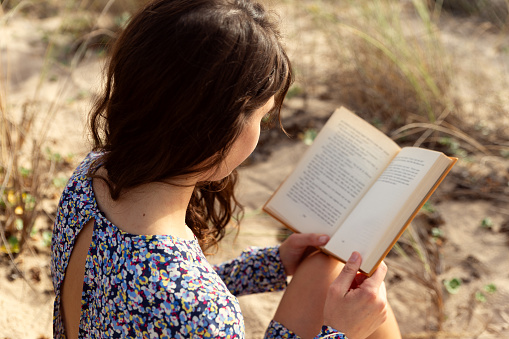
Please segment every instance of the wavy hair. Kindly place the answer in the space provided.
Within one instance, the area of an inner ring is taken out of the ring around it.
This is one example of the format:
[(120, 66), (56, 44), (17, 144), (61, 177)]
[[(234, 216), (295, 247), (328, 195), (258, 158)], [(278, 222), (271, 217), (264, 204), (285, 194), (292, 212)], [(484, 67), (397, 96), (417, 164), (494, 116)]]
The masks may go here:
[[(228, 153), (250, 115), (275, 95), (275, 107), (272, 113), (278, 120), (283, 100), (292, 81), (291, 64), (281, 44), (277, 26), (260, 4), (247, 0), (157, 0), (150, 3), (134, 15), (113, 46), (107, 68), (103, 92), (97, 99), (88, 119), (95, 151), (100, 151), (102, 155), (97, 161), (107, 170), (108, 178), (101, 177), (91, 170), (89, 176), (103, 179), (108, 185), (112, 199), (117, 200), (123, 191), (150, 182), (171, 182), (171, 178), (206, 171), (217, 167)], [(235, 171), (219, 182), (200, 182), (194, 190), (186, 215), (186, 221), (204, 249), (216, 244), (224, 235), (224, 229), (235, 214), (243, 210), (234, 193), (237, 176)]]

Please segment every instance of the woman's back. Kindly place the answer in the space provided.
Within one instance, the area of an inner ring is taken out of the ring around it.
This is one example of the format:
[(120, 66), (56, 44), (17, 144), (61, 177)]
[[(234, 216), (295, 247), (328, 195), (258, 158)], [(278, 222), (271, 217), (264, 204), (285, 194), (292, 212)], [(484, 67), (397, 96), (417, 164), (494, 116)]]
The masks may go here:
[[(86, 239), (86, 233), (80, 233), (84, 226), (95, 221), (90, 245), (86, 258), (80, 316), (80, 337), (127, 337), (156, 337), (187, 338), (191, 333), (221, 337), (220, 331), (234, 336), (243, 334), (243, 320), (237, 301), (205, 258), (196, 240), (182, 240), (176, 237), (157, 235), (151, 236), (135, 235), (124, 232), (110, 222), (98, 208), (92, 186), (92, 179), (87, 177), (88, 167), (97, 155), (91, 153), (73, 175), (62, 196), (55, 226), (52, 267), (56, 294), (54, 327), (55, 337), (63, 337), (65, 332), (60, 301), (66, 292), (65, 287), (60, 294), (62, 284), (66, 287), (64, 277), (74, 271), (67, 271), (71, 254), (78, 234)], [(72, 301), (61, 306), (72, 305)], [(81, 277), (72, 276), (75, 280)]]

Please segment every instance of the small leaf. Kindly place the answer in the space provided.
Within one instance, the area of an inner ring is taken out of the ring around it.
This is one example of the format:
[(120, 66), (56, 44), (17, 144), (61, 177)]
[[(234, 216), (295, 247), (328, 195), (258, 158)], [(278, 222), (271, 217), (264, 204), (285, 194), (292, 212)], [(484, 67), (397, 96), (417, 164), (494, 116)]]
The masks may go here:
[(30, 211), (34, 209), (36, 202), (36, 201), (35, 197), (28, 193), (23, 193), (23, 201), (25, 204), (25, 210), (29, 210)]
[(484, 285), (484, 290), (489, 293), (495, 293), (497, 290), (496, 286), (493, 284), (489, 284), (485, 286)]
[[(19, 253), (19, 241), (17, 237), (16, 236), (12, 236), (8, 238), (7, 243), (7, 244), (5, 244), (0, 247), (0, 252), (7, 253)], [(6, 245), (8, 245), (9, 248), (6, 247)]]
[(301, 95), (303, 92), (303, 90), (299, 85), (295, 84), (290, 87), (291, 88), (287, 91), (286, 98), (286, 99), (290, 99), (297, 96)]
[(52, 184), (57, 188), (63, 188), (67, 185), (68, 179), (67, 177), (57, 177), (52, 179)]
[(450, 280), (444, 280), (444, 285), (447, 291), (451, 294), (457, 294), (461, 285), (461, 279), (457, 278), (454, 278)]
[(432, 213), (436, 211), (435, 207), (430, 203), (432, 202), (427, 201), (423, 206), (421, 210), (424, 212), (427, 212)]
[(432, 227), (431, 233), (434, 239), (435, 238), (442, 238), (443, 236), (443, 232), (440, 228), (436, 227), (434, 227), (433, 229)]
[(459, 147), (459, 142), (452, 138), (448, 137), (441, 137), (438, 142), (442, 145), (449, 147), (450, 151), (454, 152), (453, 153), (457, 151)]
[(309, 129), (305, 131), (302, 139), (304, 143), (304, 144), (308, 145), (308, 146), (312, 144), (318, 133), (317, 132), (315, 129)]
[(27, 178), (30, 176), (32, 171), (30, 169), (22, 167), (19, 168), (19, 173), (20, 173), (22, 177)]
[(8, 239), (8, 241), (9, 245), (14, 246), (18, 245), (19, 243), (19, 241), (17, 237), (15, 236), (10, 236)]
[(50, 231), (44, 231), (42, 234), (42, 239), (44, 246), (49, 247), (51, 246), (52, 236), (52, 232)]
[(485, 217), (481, 222), (481, 226), (482, 228), (491, 229), (493, 226), (493, 222), (490, 217)]
[(15, 226), (18, 231), (19, 231), (23, 230), (24, 222), (23, 224), (23, 219), (19, 218), (16, 218), (15, 222)]
[(479, 291), (478, 290), (475, 294), (475, 299), (480, 302), (486, 302), (487, 300), (486, 296), (481, 292)]

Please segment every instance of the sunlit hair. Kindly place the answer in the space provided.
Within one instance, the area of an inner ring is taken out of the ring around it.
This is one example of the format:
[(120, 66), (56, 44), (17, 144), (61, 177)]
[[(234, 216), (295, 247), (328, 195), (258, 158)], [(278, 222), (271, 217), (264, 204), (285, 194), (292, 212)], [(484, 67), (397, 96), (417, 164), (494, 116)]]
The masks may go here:
[[(150, 182), (170, 182), (174, 178), (214, 169), (223, 161), (247, 120), (255, 110), (263, 106), (274, 95), (275, 105), (272, 113), (278, 120), (283, 100), (292, 81), (290, 62), (281, 44), (277, 27), (260, 4), (247, 0), (158, 0), (150, 3), (134, 16), (113, 46), (107, 69), (104, 92), (96, 101), (90, 115), (90, 126), (95, 150), (103, 153), (97, 161), (107, 170), (108, 178), (101, 177), (91, 170), (89, 176), (104, 179), (108, 185), (111, 196), (115, 201), (123, 191)], [(234, 172), (221, 181), (200, 183), (194, 191), (186, 216), (186, 221), (204, 249), (216, 244), (224, 236), (224, 229), (234, 214), (243, 210), (233, 194), (237, 176)]]

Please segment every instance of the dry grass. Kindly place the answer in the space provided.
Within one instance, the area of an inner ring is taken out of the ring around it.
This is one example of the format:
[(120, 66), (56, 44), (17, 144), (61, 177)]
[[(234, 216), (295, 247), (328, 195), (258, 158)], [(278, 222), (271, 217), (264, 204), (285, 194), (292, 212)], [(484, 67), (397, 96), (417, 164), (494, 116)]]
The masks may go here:
[[(34, 117), (29, 105), (25, 105), (22, 114), (21, 120), (16, 123), (10, 115), (2, 99), (6, 95), (0, 95), (0, 108), (1, 112), (0, 123), (0, 131), (1, 135), (0, 148), (1, 153), (0, 162), (0, 177), (1, 181), (0, 192), (0, 207), (2, 214), (0, 221), (0, 235), (5, 246), (5, 251), (10, 255), (20, 252), (30, 235), (37, 213), (38, 204), (42, 198), (41, 193), (42, 180), (41, 175), (44, 171), (41, 167), (41, 150), (37, 141), (30, 136)], [(29, 155), (24, 159), (24, 155)]]
[[(403, 1), (393, 0), (355, 1), (340, 2), (328, 0), (295, 2), (294, 6), (301, 6), (307, 15), (315, 19), (314, 28), (318, 28), (320, 33), (326, 36), (328, 58), (327, 71), (319, 75), (320, 82), (328, 87), (328, 96), (338, 100), (381, 129), (400, 143), (439, 149), (456, 156), (447, 146), (442, 144), (445, 138), (458, 142), (462, 148), (472, 153), (499, 154), (508, 148), (509, 141), (503, 131), (492, 133), (481, 132), (477, 124), (466, 124), (462, 119), (464, 107), (455, 87), (458, 69), (453, 61), (453, 56), (443, 45), (439, 26), (442, 10), (439, 2), (430, 9), (429, 2), (424, 0)], [(310, 68), (308, 64), (304, 65), (296, 60), (297, 71), (305, 77), (307, 73), (299, 69)], [(482, 90), (487, 91), (492, 87), (487, 80)], [(496, 110), (499, 102), (491, 102), (491, 107)], [(323, 61), (317, 56), (318, 68)], [(494, 140), (493, 135), (499, 135), (503, 138)], [(303, 81), (309, 83), (309, 78)]]
[(362, 2), (348, 2), (348, 7), (339, 6), (332, 2), (322, 2), (321, 6), (314, 7), (312, 11), (328, 35), (337, 57), (338, 64), (337, 71), (331, 81), (338, 90), (341, 99), (360, 114), (377, 123), (387, 132), (406, 124), (415, 122), (436, 124), (452, 118), (451, 114), (455, 109), (455, 101), (450, 92), (450, 88), (452, 68), (440, 42), (433, 14), (428, 11), (423, 2), (414, 1), (412, 5), (404, 5), (401, 1), (377, 0)]
[[(9, 102), (11, 75), (8, 55), (9, 46), (4, 44), (0, 58), (0, 238), (1, 252), (7, 253), (11, 258), (24, 250), (34, 232), (33, 228), (36, 220), (42, 213), (40, 204), (50, 190), (61, 189), (54, 186), (55, 172), (70, 164), (59, 154), (52, 154), (47, 145), (47, 133), (60, 106), (74, 69), (93, 44), (99, 43), (103, 46), (115, 36), (115, 31), (128, 20), (130, 12), (135, 11), (144, 1), (140, 0), (120, 1), (107, 0), (73, 1), (11, 1), (3, 1), (0, 10), (0, 28), (7, 24), (10, 19), (16, 15), (41, 18), (59, 16), (61, 21), (59, 29), (47, 36), (47, 40), (44, 64), (40, 72), (38, 85), (33, 90), (33, 97), (27, 98), (20, 110)], [(48, 106), (40, 105), (40, 89), (54, 80), (48, 78), (49, 70), (56, 65), (65, 70), (66, 76), (59, 80), (59, 90)]]
[[(401, 1), (394, 0), (352, 1), (340, 2), (329, 0), (320, 0), (297, 2), (293, 0), (290, 7), (296, 7), (296, 22), (299, 15), (314, 18), (314, 25), (303, 27), (307, 31), (312, 31), (314, 44), (301, 40), (306, 47), (316, 52), (311, 61), (300, 57), (305, 50), (295, 54), (294, 63), (300, 80), (297, 84), (305, 103), (311, 83), (315, 87), (325, 87), (321, 95), (328, 99), (339, 101), (375, 125), (402, 145), (421, 146), (442, 151), (469, 161), (474, 156), (509, 156), (509, 137), (507, 124), (493, 122), (506, 120), (508, 101), (500, 96), (499, 84), (483, 75), (482, 68), (473, 69), (468, 79), (456, 61), (458, 57), (442, 43), (443, 11), (438, 0), (432, 8), (426, 0)], [(464, 88), (458, 89), (458, 84), (476, 84), (465, 92)], [(482, 33), (485, 25), (481, 23), (474, 33), (477, 37)], [(502, 31), (498, 48), (503, 54), (504, 36)], [(491, 118), (483, 119), (479, 112), (489, 112)], [(320, 36), (325, 39), (320, 46)], [(320, 72), (312, 71), (321, 68)]]

